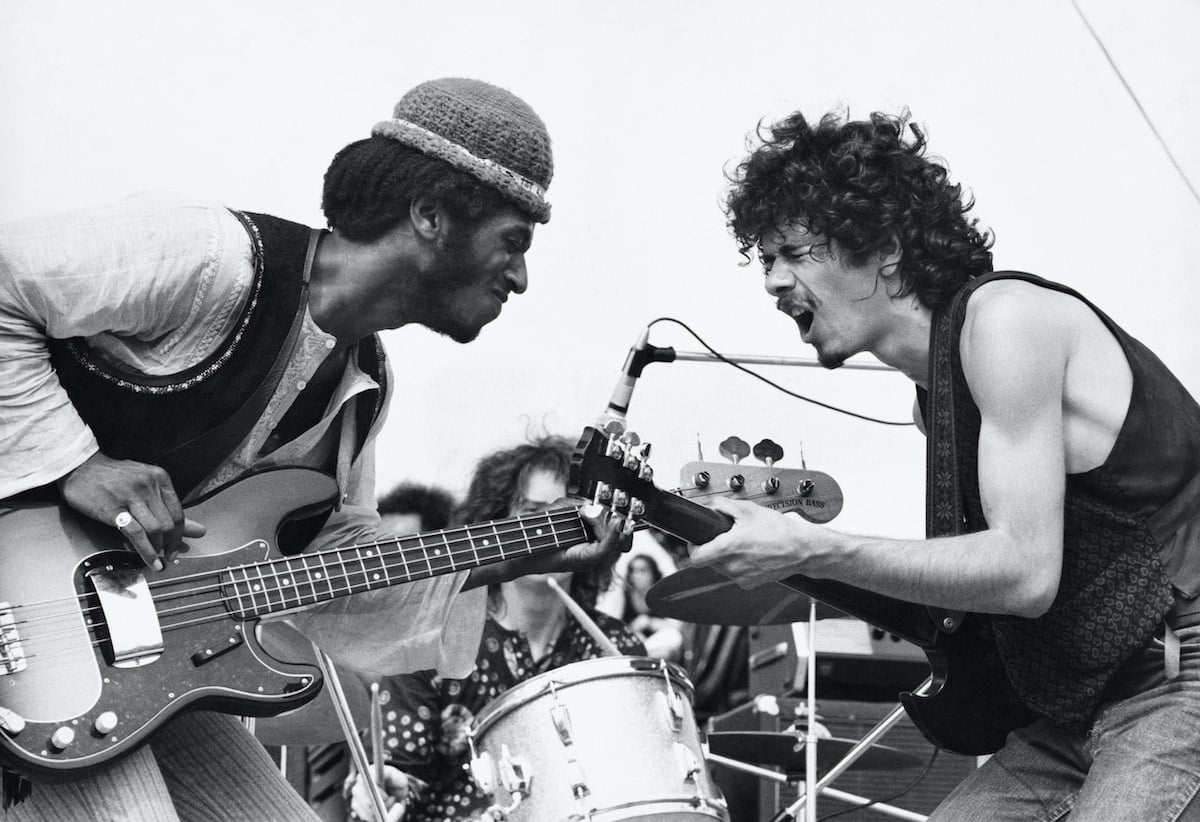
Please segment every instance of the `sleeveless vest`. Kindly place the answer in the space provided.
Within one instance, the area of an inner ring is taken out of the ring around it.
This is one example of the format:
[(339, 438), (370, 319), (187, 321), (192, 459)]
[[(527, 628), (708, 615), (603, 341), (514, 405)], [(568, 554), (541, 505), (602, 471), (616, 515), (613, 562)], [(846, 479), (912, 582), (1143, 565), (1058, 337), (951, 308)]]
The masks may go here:
[(1126, 418), (1110, 455), (1100, 468), (1066, 477), (1063, 565), (1059, 591), (1049, 610), (1036, 620), (1006, 615), (982, 616), (982, 634), (994, 641), (1016, 695), (1033, 711), (1071, 729), (1083, 730), (1103, 698), (1105, 689), (1123, 663), (1148, 642), (1174, 603), (1177, 590), (1194, 594), (1200, 578), (1194, 571), (1200, 558), (1200, 540), (1174, 538), (1157, 526), (1156, 515), (1172, 503), (1200, 512), (1200, 407), (1155, 355), (1074, 290), (1021, 272), (994, 272), (969, 281), (949, 306), (935, 315), (930, 357), (931, 383), (925, 420), (930, 431), (928, 532), (932, 537), (987, 529), (978, 490), (979, 412), (970, 395), (959, 357), (959, 340), (969, 298), (978, 287), (997, 279), (1019, 279), (1075, 297), (1091, 308), (1120, 343), (1133, 372), (1133, 389)]
[[(134, 460), (158, 465), (167, 470), (181, 499), (221, 463), (254, 427), (282, 375), (307, 304), (308, 291), (304, 273), (311, 228), (268, 215), (234, 212), (251, 237), (255, 271), (251, 292), (233, 331), (207, 359), (184, 372), (158, 377), (129, 372), (94, 355), (83, 338), (50, 341), (51, 362), (73, 405), (94, 433), (103, 452), (113, 458)], [(359, 366), (383, 385), (383, 349), (377, 337), (359, 344)], [(364, 396), (357, 401), (359, 450), (381, 407), (382, 393), (377, 391), (374, 403)]]

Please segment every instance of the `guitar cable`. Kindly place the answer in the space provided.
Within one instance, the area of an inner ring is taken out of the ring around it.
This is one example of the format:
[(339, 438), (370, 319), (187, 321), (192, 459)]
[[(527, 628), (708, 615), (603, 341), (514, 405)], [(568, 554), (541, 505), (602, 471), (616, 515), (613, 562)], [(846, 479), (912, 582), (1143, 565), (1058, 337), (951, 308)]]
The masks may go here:
[[(665, 322), (674, 323), (686, 331), (716, 359), (739, 370), (777, 390), (789, 396), (834, 412), (865, 421), (887, 426), (901, 427), (916, 426), (913, 421), (889, 421), (862, 414), (823, 402), (791, 390), (754, 371), (730, 359), (716, 350), (688, 325), (679, 319), (664, 316), (653, 320), (647, 325), (647, 329), (658, 323)], [(664, 349), (673, 353), (671, 349)]]

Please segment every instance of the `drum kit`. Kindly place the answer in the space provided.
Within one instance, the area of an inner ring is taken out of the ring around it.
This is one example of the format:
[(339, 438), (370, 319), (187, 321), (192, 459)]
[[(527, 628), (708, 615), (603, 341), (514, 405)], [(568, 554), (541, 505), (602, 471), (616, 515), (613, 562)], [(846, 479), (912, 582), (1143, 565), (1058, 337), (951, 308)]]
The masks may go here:
[[(492, 819), (513, 822), (612, 822), (628, 820), (658, 820), (662, 822), (751, 822), (736, 808), (729, 808), (708, 769), (713, 764), (795, 787), (801, 796), (794, 805), (780, 810), (771, 820), (815, 819), (817, 793), (901, 819), (924, 820), (925, 816), (833, 789), (827, 783), (849, 769), (876, 771), (920, 768), (922, 761), (912, 754), (874, 741), (887, 729), (882, 724), (865, 740), (833, 738), (813, 718), (808, 727), (778, 732), (707, 731), (699, 728), (692, 712), (693, 687), (682, 668), (665, 660), (625, 656), (609, 656), (573, 663), (531, 678), (498, 697), (477, 717), (470, 734), (473, 778), (493, 800)], [(751, 596), (704, 569), (685, 569), (656, 583), (648, 597), (659, 614), (692, 621), (722, 619), (724, 624), (756, 625), (802, 622), (843, 615), (804, 598), (803, 607), (783, 588), (778, 597)]]

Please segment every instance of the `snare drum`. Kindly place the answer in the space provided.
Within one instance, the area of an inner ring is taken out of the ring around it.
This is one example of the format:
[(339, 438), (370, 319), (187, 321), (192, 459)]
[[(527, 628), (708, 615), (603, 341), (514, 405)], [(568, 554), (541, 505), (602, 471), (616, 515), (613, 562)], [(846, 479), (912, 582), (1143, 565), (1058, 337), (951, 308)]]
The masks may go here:
[(729, 822), (726, 804), (709, 776), (692, 710), (693, 687), (679, 667), (662, 660), (638, 657), (603, 657), (570, 664), (529, 679), (501, 695), (479, 714), (470, 733), (472, 774), (484, 792), (492, 796), (498, 818), (519, 822), (658, 820), (662, 822)]

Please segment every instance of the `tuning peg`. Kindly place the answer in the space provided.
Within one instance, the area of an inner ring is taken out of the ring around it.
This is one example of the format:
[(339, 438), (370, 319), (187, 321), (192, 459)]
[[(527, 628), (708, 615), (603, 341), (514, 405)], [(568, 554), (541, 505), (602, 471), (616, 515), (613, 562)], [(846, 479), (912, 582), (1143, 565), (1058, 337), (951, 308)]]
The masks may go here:
[(753, 451), (753, 455), (758, 459), (770, 467), (776, 462), (782, 459), (784, 452), (781, 446), (769, 439), (763, 439), (754, 446)]
[(652, 482), (654, 474), (652, 467), (647, 463), (642, 462), (638, 471), (638, 478), (648, 482)]
[(719, 452), (733, 463), (737, 465), (740, 461), (751, 453), (749, 445), (743, 440), (735, 436), (731, 436), (721, 442), (719, 448)]
[(639, 456), (644, 460), (649, 459), (652, 449), (651, 443), (647, 441), (641, 444), (638, 450)]
[(612, 499), (613, 495), (611, 487), (606, 483), (598, 483), (595, 492), (593, 503), (599, 505), (606, 505)]
[(641, 443), (640, 438), (634, 431), (627, 431), (620, 438), (621, 442), (627, 447), (632, 448), (637, 446)]
[(607, 422), (603, 428), (603, 433), (612, 437), (620, 436), (625, 430), (624, 422), (622, 420), (612, 419)]

